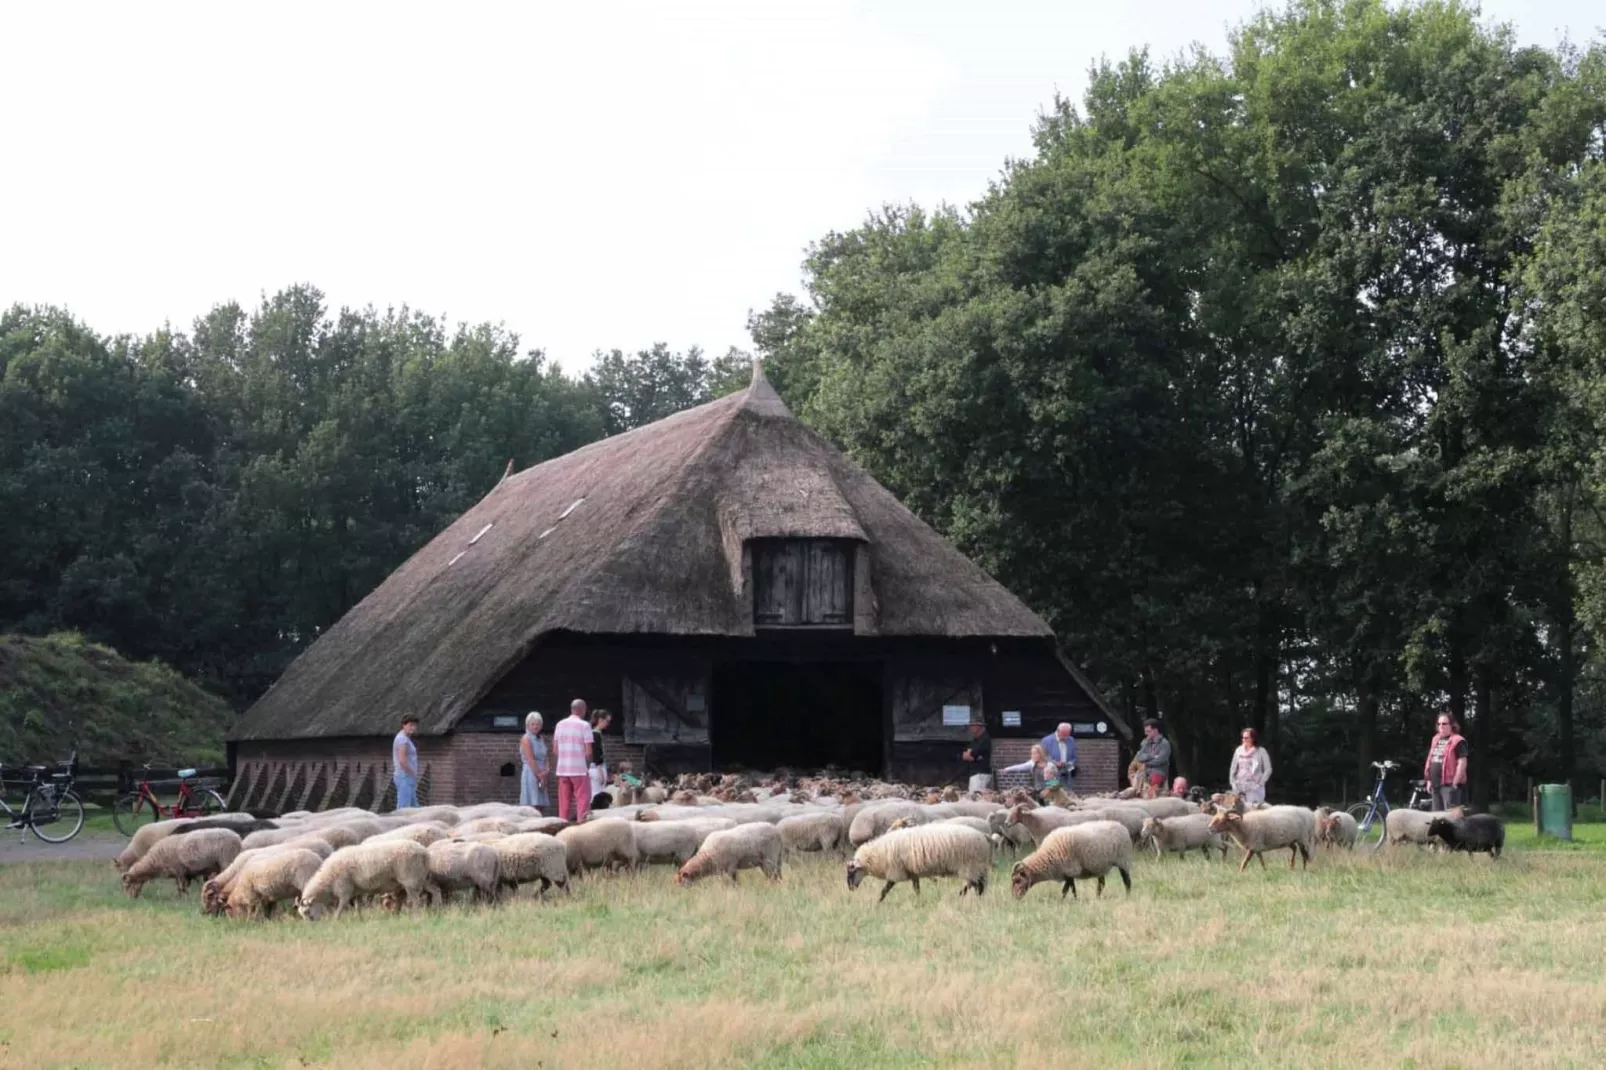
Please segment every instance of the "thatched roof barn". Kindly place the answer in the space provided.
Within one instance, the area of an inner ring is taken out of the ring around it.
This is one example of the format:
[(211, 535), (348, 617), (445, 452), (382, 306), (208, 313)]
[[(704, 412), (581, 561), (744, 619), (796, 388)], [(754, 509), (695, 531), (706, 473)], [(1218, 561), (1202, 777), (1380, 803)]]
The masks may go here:
[[(509, 476), (314, 642), (242, 718), (234, 734), (237, 758), (265, 769), (278, 762), (284, 799), (267, 800), (275, 785), (255, 789), (253, 803), (316, 800), (320, 762), (324, 797), (339, 794), (335, 781), (370, 775), (336, 767), (346, 754), (381, 763), (403, 713), (420, 716), (420, 753), (436, 800), (506, 793), (516, 781), (505, 774), (526, 709), (540, 709), (551, 727), (575, 695), (619, 712), (622, 751), (665, 770), (734, 764), (807, 766), (831, 761), (896, 775), (942, 776), (964, 747), (957, 707), (994, 723), (994, 735), (1040, 736), (1061, 719), (1080, 723), (1090, 736), (1108, 736), (1120, 722), (1058, 649), (1045, 622), (791, 413), (757, 369), (751, 388)], [(377, 768), (371, 783), (333, 802), (384, 791)]]

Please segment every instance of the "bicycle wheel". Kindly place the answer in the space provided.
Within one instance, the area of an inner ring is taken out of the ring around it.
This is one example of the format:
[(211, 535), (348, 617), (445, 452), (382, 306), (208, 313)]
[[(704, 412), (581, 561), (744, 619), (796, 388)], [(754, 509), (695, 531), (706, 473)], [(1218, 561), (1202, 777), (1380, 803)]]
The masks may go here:
[(193, 805), (199, 810), (203, 817), (222, 812), (227, 809), (225, 801), (219, 793), (214, 790), (208, 789), (195, 792)]
[[(45, 807), (42, 812), (36, 814), (31, 825), (34, 835), (43, 842), (62, 843), (76, 836), (83, 826), (85, 818), (83, 804), (71, 789), (64, 789), (56, 793), (54, 805)], [(36, 791), (34, 801), (36, 805), (42, 801)]]
[[(1358, 828), (1357, 847), (1375, 849), (1383, 842), (1385, 831), (1385, 814), (1380, 811), (1374, 813), (1371, 803), (1359, 803), (1349, 808), (1348, 813), (1356, 820)], [(1366, 823), (1369, 814), (1373, 815), (1369, 827)]]
[(112, 812), (115, 826), (123, 835), (131, 837), (140, 825), (154, 820), (156, 816), (154, 808), (142, 794), (137, 792), (122, 796), (115, 801)]

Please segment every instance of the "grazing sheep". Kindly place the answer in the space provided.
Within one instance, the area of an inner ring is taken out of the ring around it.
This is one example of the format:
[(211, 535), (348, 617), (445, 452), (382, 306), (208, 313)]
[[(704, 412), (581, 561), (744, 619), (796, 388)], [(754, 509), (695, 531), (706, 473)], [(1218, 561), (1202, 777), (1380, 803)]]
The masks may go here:
[(396, 839), (410, 840), (427, 848), (438, 842), (447, 839), (450, 835), (444, 826), (432, 823), (414, 823), (387, 831), (370, 838), (370, 841), (386, 841)]
[(561, 830), (555, 838), (565, 846), (568, 853), (568, 873), (579, 874), (585, 870), (617, 864), (633, 871), (637, 862), (634, 833), (629, 822), (607, 818), (593, 820)]
[(687, 822), (628, 822), (627, 827), (633, 831), (638, 862), (642, 864), (673, 864), (678, 866), (686, 862), (698, 851), (703, 837)]
[(1118, 805), (1110, 805), (1094, 810), (1082, 810), (1077, 813), (1094, 815), (1098, 819), (1115, 821), (1123, 826), (1134, 844), (1141, 838), (1143, 824), (1151, 816), (1148, 811), (1124, 802)]
[(226, 903), (226, 911), (231, 918), (260, 916), (268, 918), (279, 901), (299, 898), (305, 887), (322, 866), (324, 859), (316, 851), (304, 848), (286, 849), (270, 849), (258, 854), (241, 869), (231, 884)]
[(782, 858), (784, 847), (781, 835), (776, 826), (766, 823), (755, 822), (742, 824), (730, 829), (709, 834), (693, 857), (681, 866), (677, 874), (677, 882), (685, 887), (704, 876), (728, 875), (737, 884), (740, 869), (758, 868), (773, 881), (782, 878)]
[(223, 813), (208, 817), (191, 820), (172, 831), (171, 835), (181, 835), (213, 828), (226, 828), (243, 837), (258, 831), (272, 831), (281, 827), (280, 823), (273, 820), (259, 819), (248, 813)]
[(1429, 826), (1429, 835), (1438, 839), (1452, 851), (1466, 851), (1470, 854), (1488, 852), (1493, 860), (1499, 858), (1502, 852), (1505, 836), (1504, 824), (1497, 818), (1488, 814), (1476, 814), (1457, 819), (1444, 816), (1436, 814)]
[(219, 915), (223, 913), (232, 882), (246, 863), (263, 854), (288, 850), (304, 849), (313, 851), (323, 860), (334, 851), (327, 842), (315, 837), (303, 837), (286, 843), (242, 850), (229, 865), (215, 876), (205, 881), (201, 891), (201, 908), (203, 913), (209, 915)]
[(145, 882), (163, 876), (172, 876), (179, 895), (186, 895), (193, 877), (211, 877), (226, 868), (241, 851), (241, 838), (229, 829), (210, 829), (177, 838), (170, 835), (157, 841), (145, 855), (125, 872), (122, 879), (124, 890), (130, 897), (138, 898)]
[(848, 837), (840, 815), (831, 811), (795, 815), (784, 818), (777, 824), (785, 849), (792, 852), (835, 851), (844, 845)]
[(498, 881), (501, 888), (515, 892), (520, 885), (540, 881), (542, 894), (555, 884), (568, 894), (572, 854), (561, 838), (542, 833), (519, 833), (486, 845), (496, 853), (498, 864)]
[(922, 825), (933, 819), (927, 808), (915, 803), (902, 800), (891, 800), (862, 806), (851, 819), (849, 825), (849, 844), (856, 848), (886, 833), (894, 821), (906, 818), (912, 825)]
[(1187, 816), (1147, 819), (1143, 826), (1143, 839), (1151, 843), (1157, 859), (1167, 852), (1175, 852), (1184, 858), (1189, 850), (1197, 848), (1208, 858), (1212, 850), (1218, 850), (1224, 860), (1227, 848), (1224, 836), (1210, 829), (1211, 815), (1196, 812)]
[(1102, 811), (1071, 811), (1056, 807), (1033, 808), (1027, 804), (1018, 804), (1007, 813), (1006, 824), (1023, 826), (1034, 844), (1039, 846), (1054, 829), (1103, 820)]
[(175, 830), (191, 823), (195, 819), (172, 819), (154, 822), (136, 829), (128, 844), (119, 854), (114, 861), (114, 866), (121, 872), (125, 872), (146, 855), (157, 843), (171, 835)]
[(1131, 889), (1132, 841), (1124, 826), (1114, 821), (1098, 821), (1055, 829), (1031, 855), (1015, 864), (1011, 870), (1011, 885), (1014, 896), (1019, 900), (1036, 883), (1052, 880), (1062, 880), (1062, 900), (1068, 893), (1076, 897), (1075, 880), (1080, 879), (1097, 879), (1097, 895), (1102, 896), (1106, 876), (1111, 869), (1118, 870), (1128, 895)]
[(260, 830), (251, 832), (243, 837), (242, 849), (250, 850), (279, 845), (314, 833), (318, 827), (309, 823), (282, 823), (279, 828), (272, 830)]
[(1409, 842), (1421, 846), (1430, 844), (1433, 838), (1429, 831), (1432, 821), (1441, 817), (1455, 819), (1465, 816), (1465, 810), (1460, 807), (1437, 813), (1411, 809), (1390, 810), (1385, 819), (1385, 840), (1391, 846)]
[(467, 889), (472, 890), (475, 900), (481, 902), (495, 902), (499, 891), (500, 857), (496, 849), (486, 844), (439, 840), (427, 846), (427, 864), (430, 880), (440, 893), (438, 902), (447, 903), (455, 891)]
[(1127, 804), (1133, 808), (1145, 810), (1149, 816), (1162, 819), (1191, 816), (1201, 813), (1198, 806), (1184, 799), (1173, 796), (1163, 796), (1152, 799), (1136, 799)]
[(297, 904), (300, 917), (310, 921), (318, 920), (332, 903), (336, 919), (358, 897), (376, 897), (388, 892), (402, 892), (410, 906), (423, 906), (426, 894), (439, 898), (439, 890), (433, 887), (429, 874), (427, 848), (407, 840), (394, 840), (372, 844), (362, 843), (338, 849), (326, 860), (302, 891)]
[(898, 882), (907, 880), (918, 896), (920, 877), (954, 876), (962, 878), (961, 897), (974, 887), (978, 895), (984, 894), (992, 859), (992, 845), (986, 835), (963, 825), (938, 823), (898, 829), (859, 847), (846, 867), (848, 888), (855, 890), (867, 874), (886, 881), (877, 902), (882, 902)]
[(1332, 847), (1354, 848), (1358, 837), (1358, 823), (1353, 816), (1343, 811), (1336, 811), (1323, 806), (1316, 811), (1317, 823), (1316, 842)]
[(484, 832), (494, 832), (504, 835), (519, 833), (519, 821), (497, 816), (487, 816), (463, 822), (456, 826), (454, 835), (464, 837)]
[(1286, 848), (1290, 850), (1290, 869), (1294, 868), (1295, 859), (1302, 857), (1305, 869), (1314, 850), (1315, 814), (1307, 808), (1289, 806), (1276, 806), (1242, 813), (1235, 810), (1220, 810), (1211, 817), (1210, 830), (1228, 835), (1245, 850), (1240, 867), (1241, 874), (1252, 857), (1259, 857), (1264, 868), (1264, 851)]

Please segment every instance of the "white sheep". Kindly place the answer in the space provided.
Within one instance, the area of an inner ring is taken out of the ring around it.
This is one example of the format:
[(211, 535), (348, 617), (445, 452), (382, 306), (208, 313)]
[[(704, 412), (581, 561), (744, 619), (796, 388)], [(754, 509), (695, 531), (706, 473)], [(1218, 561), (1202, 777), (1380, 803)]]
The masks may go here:
[(1054, 829), (1031, 855), (1015, 864), (1011, 871), (1012, 892), (1017, 899), (1023, 897), (1033, 884), (1050, 880), (1062, 880), (1062, 899), (1068, 894), (1076, 896), (1075, 881), (1079, 879), (1097, 879), (1098, 896), (1102, 895), (1106, 876), (1111, 869), (1117, 870), (1129, 895), (1131, 889), (1132, 841), (1124, 826), (1114, 821), (1097, 821)]
[(961, 897), (974, 887), (978, 895), (984, 894), (992, 860), (992, 845), (986, 835), (964, 825), (938, 823), (897, 829), (860, 846), (847, 864), (846, 876), (849, 888), (854, 890), (868, 874), (886, 881), (877, 902), (883, 901), (897, 882), (908, 880), (918, 896), (920, 877), (954, 876), (962, 878)]
[(519, 885), (540, 881), (542, 894), (555, 884), (569, 894), (570, 852), (559, 838), (543, 833), (521, 833), (505, 837), (487, 845), (496, 853), (498, 861), (498, 880), (501, 888), (515, 891)]
[(1157, 858), (1168, 852), (1175, 852), (1185, 857), (1189, 850), (1197, 848), (1208, 858), (1212, 850), (1218, 850), (1224, 860), (1227, 849), (1224, 834), (1210, 830), (1212, 815), (1197, 812), (1185, 816), (1165, 818), (1148, 818), (1143, 825), (1143, 840), (1151, 844)]
[(430, 880), (440, 891), (440, 902), (447, 902), (454, 891), (470, 889), (479, 902), (495, 902), (499, 892), (500, 860), (498, 852), (490, 845), (479, 843), (467, 843), (450, 840), (438, 840), (427, 846), (427, 863)]
[(1419, 846), (1429, 845), (1434, 842), (1428, 831), (1429, 826), (1435, 817), (1453, 817), (1464, 815), (1464, 809), (1458, 807), (1450, 811), (1436, 813), (1411, 809), (1396, 809), (1389, 812), (1385, 819), (1385, 839), (1390, 846), (1411, 842)]
[(455, 827), (454, 835), (464, 837), (483, 832), (495, 832), (505, 835), (513, 834), (519, 832), (520, 821), (499, 816), (486, 816), (462, 822)]
[(362, 843), (338, 849), (326, 860), (306, 886), (298, 900), (298, 911), (301, 917), (310, 921), (319, 919), (330, 904), (334, 905), (336, 918), (358, 897), (377, 897), (389, 892), (405, 893), (407, 902), (414, 907), (422, 905), (427, 894), (440, 899), (439, 890), (433, 886), (429, 876), (427, 848), (410, 841), (394, 840), (372, 844)]
[(121, 872), (125, 872), (141, 859), (159, 842), (172, 834), (175, 829), (191, 824), (194, 820), (185, 818), (156, 821), (136, 829), (129, 843), (118, 855), (114, 861), (114, 866)]
[(1082, 810), (1077, 813), (1091, 813), (1098, 819), (1115, 821), (1123, 826), (1134, 844), (1141, 838), (1143, 824), (1151, 816), (1147, 810), (1125, 803), (1103, 806), (1092, 811)]
[(1336, 811), (1323, 806), (1316, 811), (1317, 824), (1316, 841), (1331, 847), (1354, 848), (1358, 837), (1358, 823), (1353, 816), (1343, 811)]
[(379, 834), (370, 838), (370, 842), (397, 839), (411, 840), (427, 848), (438, 842), (447, 839), (450, 835), (445, 826), (431, 822), (408, 824)]
[(1199, 806), (1182, 798), (1171, 796), (1161, 796), (1153, 799), (1135, 799), (1126, 801), (1122, 805), (1144, 810), (1149, 816), (1164, 819), (1178, 817), (1185, 817), (1201, 813)]
[(785, 816), (777, 825), (785, 849), (792, 852), (836, 851), (847, 842), (847, 835), (840, 814), (830, 811)]
[(207, 829), (181, 836), (168, 836), (157, 841), (150, 850), (124, 873), (122, 880), (125, 892), (131, 897), (138, 898), (145, 882), (163, 876), (172, 876), (179, 895), (186, 895), (191, 880), (196, 877), (208, 878), (220, 872), (230, 864), (241, 851), (241, 839), (237, 833), (226, 829)]
[(592, 820), (560, 830), (556, 837), (565, 847), (568, 853), (567, 869), (570, 874), (580, 874), (586, 870), (616, 864), (633, 871), (637, 862), (634, 834), (629, 822), (606, 818)]
[(772, 880), (780, 880), (782, 875), (783, 841), (777, 828), (768, 822), (743, 823), (731, 829), (708, 834), (696, 854), (680, 867), (676, 880), (683, 886), (709, 875), (729, 875), (734, 883), (738, 882), (738, 871), (747, 868), (759, 868)]
[(1046, 807), (1034, 808), (1027, 804), (1020, 804), (1009, 811), (1005, 821), (1005, 825), (1020, 825), (1025, 829), (1034, 845), (1040, 845), (1054, 829), (1108, 819), (1102, 816), (1102, 811), (1072, 811), (1057, 807)]
[(307, 884), (323, 865), (324, 858), (315, 851), (307, 848), (270, 849), (258, 854), (241, 869), (231, 883), (226, 902), (226, 910), (231, 919), (246, 916), (270, 916), (279, 901), (298, 898)]
[(558, 817), (542, 817), (521, 820), (517, 826), (517, 832), (522, 833), (538, 832), (553, 835), (572, 824), (568, 820)]
[(689, 860), (698, 850), (704, 837), (688, 822), (632, 822), (624, 822), (633, 833), (638, 862), (642, 864), (672, 864), (678, 866)]
[(1211, 818), (1210, 829), (1230, 837), (1244, 849), (1245, 853), (1240, 865), (1241, 874), (1252, 857), (1258, 857), (1265, 869), (1263, 854), (1266, 850), (1290, 849), (1290, 870), (1294, 867), (1296, 858), (1302, 857), (1305, 869), (1314, 850), (1315, 816), (1311, 810), (1294, 806), (1275, 806), (1246, 812), (1219, 810)]
[(317, 837), (306, 836), (285, 843), (242, 850), (229, 865), (215, 876), (204, 882), (201, 893), (201, 907), (203, 914), (214, 915), (223, 913), (233, 880), (246, 863), (263, 854), (288, 850), (304, 849), (313, 851), (323, 860), (335, 850), (325, 841)]
[(923, 825), (934, 819), (925, 806), (904, 800), (886, 800), (863, 805), (852, 818), (849, 827), (849, 844), (856, 848), (886, 833), (895, 821), (906, 820), (912, 825)]

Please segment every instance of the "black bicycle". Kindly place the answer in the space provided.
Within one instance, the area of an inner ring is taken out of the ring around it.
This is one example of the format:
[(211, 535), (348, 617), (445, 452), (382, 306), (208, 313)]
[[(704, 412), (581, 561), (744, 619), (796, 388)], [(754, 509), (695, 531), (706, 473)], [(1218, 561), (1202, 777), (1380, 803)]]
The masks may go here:
[(5, 799), (4, 767), (0, 765), (0, 808), (8, 819), (7, 830), (31, 831), (39, 840), (50, 843), (64, 843), (81, 832), (85, 818), (83, 804), (73, 789), (77, 768), (76, 751), (52, 773), (47, 766), (33, 765), (22, 767), (32, 778), (25, 783), (26, 790), (20, 810), (13, 810)]

